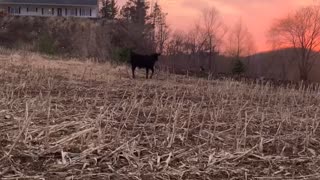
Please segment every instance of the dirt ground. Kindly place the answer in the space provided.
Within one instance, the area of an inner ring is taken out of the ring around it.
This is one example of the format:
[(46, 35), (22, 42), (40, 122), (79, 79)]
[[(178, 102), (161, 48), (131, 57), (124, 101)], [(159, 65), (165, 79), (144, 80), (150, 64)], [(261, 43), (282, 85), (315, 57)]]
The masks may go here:
[(295, 89), (281, 87), (261, 86), (257, 84), (246, 84), (230, 80), (208, 80), (157, 72), (153, 80), (144, 80), (144, 71), (140, 70), (137, 79), (131, 80), (129, 68), (123, 67), (114, 67), (108, 64), (98, 64), (73, 60), (52, 59), (29, 53), (7, 53), (0, 56), (0, 179), (109, 179), (156, 180), (233, 179), (257, 179), (262, 180), (285, 179), (320, 179), (320, 128), (320, 90)]

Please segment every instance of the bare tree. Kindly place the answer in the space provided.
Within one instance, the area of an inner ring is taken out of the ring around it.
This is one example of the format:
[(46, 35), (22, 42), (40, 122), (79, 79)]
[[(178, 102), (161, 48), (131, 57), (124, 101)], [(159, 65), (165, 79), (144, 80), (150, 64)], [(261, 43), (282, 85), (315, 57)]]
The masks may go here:
[(198, 52), (199, 48), (200, 34), (199, 26), (196, 25), (194, 28), (189, 31), (186, 35), (186, 46), (188, 54), (194, 55)]
[(153, 27), (153, 40), (155, 48), (155, 50), (162, 53), (164, 49), (165, 45), (165, 44), (169, 38), (169, 34), (170, 32), (168, 24), (167, 25), (166, 19), (167, 13), (164, 13), (162, 9), (158, 3), (157, 2), (154, 4), (153, 11), (150, 16), (152, 21), (151, 23)]
[(185, 58), (189, 58), (191, 61), (184, 61), (184, 63), (188, 63), (195, 62), (194, 64), (190, 64), (189, 68), (195, 68), (194, 65), (198, 66), (205, 66), (204, 70), (211, 72), (215, 72), (216, 64), (215, 60), (219, 52), (219, 48), (221, 47), (223, 38), (226, 33), (226, 28), (218, 11), (214, 8), (210, 8), (204, 10), (195, 23), (194, 27), (190, 30), (186, 32), (181, 31), (177, 31), (171, 34), (170, 38), (166, 46), (166, 53), (174, 59), (179, 59), (178, 56), (181, 55)]
[[(252, 35), (248, 30), (246, 26), (243, 23), (241, 19), (239, 19), (239, 21), (230, 29), (228, 34), (225, 52), (226, 54), (227, 55), (231, 57), (233, 61), (233, 65), (232, 72), (239, 75), (245, 72), (245, 66), (249, 67), (249, 57), (247, 57), (255, 52), (255, 47)], [(246, 64), (244, 61), (247, 60)]]
[(171, 36), (168, 43), (167, 42), (166, 53), (169, 55), (178, 55), (184, 53), (185, 53), (185, 36), (184, 32), (180, 31), (175, 31)]
[(199, 18), (199, 20), (195, 22), (194, 28), (189, 31), (185, 33), (181, 31), (177, 31), (172, 34), (169, 41), (167, 45), (167, 51), (170, 51), (170, 54), (178, 52), (188, 54), (195, 54), (206, 53), (211, 57), (218, 53), (220, 47), (222, 43), (223, 38), (226, 33), (226, 29), (218, 12), (214, 7), (209, 9), (205, 9), (202, 14)]
[(186, 48), (187, 48), (186, 50), (189, 54), (194, 55), (198, 55), (204, 52), (207, 52), (208, 47), (206, 47), (207, 37), (203, 32), (202, 30), (199, 22), (196, 22), (193, 29), (192, 29), (187, 33), (185, 38)]
[(300, 75), (300, 80), (308, 80), (309, 74), (315, 62), (315, 52), (319, 50), (320, 42), (320, 6), (316, 5), (311, 6), (305, 7), (300, 9), (284, 18), (281, 19), (275, 22), (269, 31), (269, 37), (272, 37), (274, 41), (275, 39), (277, 44), (281, 45), (281, 47), (289, 48), (293, 48), (296, 58), (299, 69)]
[(236, 59), (240, 59), (240, 57), (242, 57), (250, 55), (254, 53), (256, 49), (255, 46), (252, 34), (248, 31), (247, 27), (243, 24), (242, 20), (240, 19), (230, 30), (228, 34), (228, 37), (226, 47), (226, 54)]
[(213, 72), (215, 67), (211, 66), (213, 61), (213, 57), (219, 52), (219, 48), (222, 43), (222, 40), (227, 31), (225, 26), (222, 21), (222, 19), (218, 12), (216, 8), (212, 7), (213, 8), (204, 9), (203, 13), (198, 25), (202, 34), (203, 42), (204, 43), (200, 43), (200, 47), (209, 54), (209, 69)]

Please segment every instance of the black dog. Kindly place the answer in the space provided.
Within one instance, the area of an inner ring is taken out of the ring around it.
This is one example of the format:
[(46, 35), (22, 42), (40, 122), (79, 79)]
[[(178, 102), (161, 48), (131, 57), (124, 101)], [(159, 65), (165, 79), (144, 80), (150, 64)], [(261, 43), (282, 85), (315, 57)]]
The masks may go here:
[(130, 56), (130, 61), (132, 68), (132, 75), (134, 79), (135, 77), (135, 71), (136, 67), (141, 68), (145, 68), (146, 70), (146, 78), (148, 79), (149, 68), (152, 72), (150, 79), (151, 79), (154, 73), (154, 66), (160, 55), (161, 54), (156, 53), (149, 55), (143, 55), (135, 53), (131, 51)]

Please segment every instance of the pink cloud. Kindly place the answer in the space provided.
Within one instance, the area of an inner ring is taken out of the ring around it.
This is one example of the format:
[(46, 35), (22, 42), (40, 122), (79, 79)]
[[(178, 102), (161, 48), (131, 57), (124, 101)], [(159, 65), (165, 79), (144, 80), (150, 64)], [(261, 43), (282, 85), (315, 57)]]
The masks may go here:
[[(165, 2), (168, 0), (159, 0), (160, 3), (169, 14), (168, 19), (170, 23), (173, 28), (182, 29), (186, 28), (191, 27), (195, 19), (200, 15), (203, 8), (207, 8), (213, 6), (218, 9), (221, 14), (226, 25), (230, 26), (241, 17), (244, 22), (247, 26), (250, 32), (252, 33), (258, 47), (258, 50), (261, 51), (268, 50), (269, 46), (268, 45), (266, 36), (267, 32), (275, 18), (282, 17), (286, 15), (291, 11), (295, 10), (299, 7), (312, 4), (315, 1), (311, 0), (171, 0), (171, 4)], [(184, 18), (179, 18), (179, 14), (183, 14)]]
[[(314, 3), (314, 0), (157, 0), (158, 2), (162, 7), (164, 11), (168, 12), (168, 21), (172, 29), (177, 29), (184, 30), (192, 27), (196, 19), (200, 16), (201, 12), (204, 8), (214, 7), (218, 9), (224, 21), (227, 26), (232, 26), (233, 23), (241, 17), (243, 21), (247, 26), (249, 30), (254, 36), (259, 51), (267, 50), (268, 48), (266, 34), (272, 23), (275, 18), (283, 17), (290, 12), (300, 7)], [(126, 1), (125, 0), (118, 1), (122, 4)], [(155, 2), (156, 0), (149, 0)]]

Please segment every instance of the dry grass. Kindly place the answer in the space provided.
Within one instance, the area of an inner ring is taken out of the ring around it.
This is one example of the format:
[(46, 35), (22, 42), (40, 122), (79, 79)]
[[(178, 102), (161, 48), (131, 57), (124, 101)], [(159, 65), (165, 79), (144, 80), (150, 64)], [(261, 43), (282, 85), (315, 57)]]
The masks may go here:
[(139, 75), (140, 79), (131, 80), (126, 67), (115, 67), (87, 62), (51, 60), (29, 53), (7, 54), (0, 57), (0, 178), (5, 179), (141, 179), (261, 179), (319, 179), (320, 153), (319, 109), (320, 91), (298, 90), (287, 88), (276, 88), (254, 84), (245, 84), (229, 80), (223, 81), (206, 80), (158, 73), (154, 80), (145, 80), (143, 74)]

